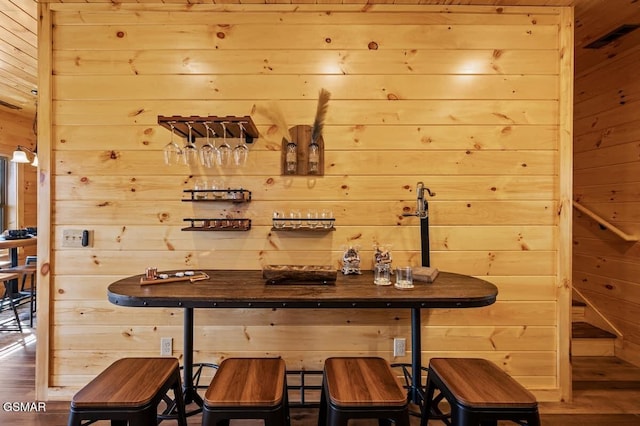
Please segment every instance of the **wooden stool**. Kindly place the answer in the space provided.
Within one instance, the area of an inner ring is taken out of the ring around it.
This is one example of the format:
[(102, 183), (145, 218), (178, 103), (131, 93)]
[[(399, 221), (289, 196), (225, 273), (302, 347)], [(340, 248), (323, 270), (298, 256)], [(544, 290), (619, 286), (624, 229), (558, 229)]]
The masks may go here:
[[(434, 418), (446, 417), (438, 407), (438, 403), (445, 398), (451, 407), (450, 424), (455, 426), (497, 425), (497, 420), (508, 420), (532, 426), (539, 426), (540, 422), (536, 398), (509, 375), (491, 362), (483, 359), (434, 358), (430, 360), (426, 394), (420, 426), (426, 426), (430, 416)], [(434, 399), (434, 393), (436, 389), (440, 391), (440, 395)]]
[(16, 328), (6, 327), (0, 328), (0, 331), (17, 331), (22, 332), (22, 328), (20, 320), (14, 300), (14, 295), (12, 290), (11, 281), (16, 279), (20, 276), (15, 273), (0, 273), (0, 281), (4, 283), (5, 290), (4, 294), (2, 298), (3, 303), (5, 298), (8, 298), (10, 307), (13, 311), (16, 323)]
[(318, 426), (346, 426), (349, 420), (355, 418), (376, 418), (381, 421), (388, 420), (395, 422), (396, 426), (409, 426), (409, 416), (407, 395), (398, 382), (387, 361), (377, 357), (336, 357), (325, 360)]
[(285, 362), (278, 358), (229, 358), (222, 361), (205, 394), (204, 398), (202, 422), (202, 426), (217, 426), (218, 422), (233, 419), (263, 419), (265, 426), (282, 425), (290, 425), (287, 392)]
[[(173, 389), (175, 400), (176, 417), (180, 426), (186, 426), (185, 408), (182, 393), (179, 364), (176, 358), (123, 358), (113, 363), (77, 393), (72, 398), (68, 426), (80, 426), (85, 419), (89, 423), (99, 420), (111, 420), (112, 425), (146, 426), (158, 424), (158, 406), (168, 393), (169, 389)], [(162, 415), (163, 419), (169, 417), (169, 412), (175, 407), (169, 406)]]

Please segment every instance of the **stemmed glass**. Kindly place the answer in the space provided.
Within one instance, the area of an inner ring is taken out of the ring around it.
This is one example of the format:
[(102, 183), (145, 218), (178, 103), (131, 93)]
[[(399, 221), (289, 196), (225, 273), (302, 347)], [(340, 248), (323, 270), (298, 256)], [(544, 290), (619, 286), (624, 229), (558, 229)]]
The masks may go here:
[(240, 136), (240, 142), (233, 150), (234, 161), (236, 166), (244, 166), (247, 161), (249, 149), (245, 142), (244, 135), (244, 131), (243, 122), (239, 122), (238, 125), (240, 133), (239, 138)]
[(192, 127), (190, 122), (185, 123), (188, 127), (188, 138), (186, 143), (183, 148), (184, 154), (184, 160), (186, 164), (192, 166), (197, 165), (198, 155), (198, 150), (192, 138)]
[(172, 121), (169, 124), (171, 128), (171, 139), (169, 143), (163, 148), (164, 157), (164, 161), (167, 166), (179, 164), (182, 160), (183, 156), (183, 151), (180, 147), (174, 140), (174, 132), (175, 128)]
[(230, 165), (232, 150), (231, 146), (227, 142), (227, 133), (225, 124), (228, 122), (220, 122), (223, 130), (223, 142), (218, 149), (218, 155), (217, 157), (219, 165), (225, 167)]
[(210, 143), (209, 133), (210, 131), (215, 141), (215, 134), (213, 130), (209, 127), (207, 121), (204, 124), (206, 131), (206, 141), (200, 149), (200, 156), (201, 164), (206, 167), (209, 168), (213, 167), (217, 154), (217, 149), (214, 144)]

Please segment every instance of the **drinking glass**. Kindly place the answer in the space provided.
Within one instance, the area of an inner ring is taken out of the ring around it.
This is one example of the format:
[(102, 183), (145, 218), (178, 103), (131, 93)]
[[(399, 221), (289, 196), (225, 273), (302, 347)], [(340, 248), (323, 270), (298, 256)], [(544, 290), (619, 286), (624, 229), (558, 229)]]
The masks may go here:
[(179, 145), (174, 141), (174, 133), (175, 128), (173, 123), (169, 123), (171, 128), (171, 139), (169, 143), (163, 148), (164, 160), (165, 164), (169, 166), (174, 165), (180, 164), (183, 160), (183, 152)]
[(333, 213), (332, 211), (327, 209), (323, 209), (321, 212), (320, 217), (320, 222), (323, 228), (327, 229), (332, 227), (334, 222), (330, 219), (333, 219)]
[(414, 287), (413, 283), (412, 270), (411, 266), (406, 266), (404, 267), (398, 267), (396, 270), (396, 280), (395, 287), (403, 289), (409, 289)]
[(286, 218), (283, 211), (279, 210), (275, 210), (273, 213), (273, 219), (275, 219), (271, 222), (273, 223), (273, 227), (276, 228), (280, 229), (285, 227), (285, 220), (281, 220)]
[(200, 149), (200, 156), (201, 164), (206, 167), (210, 168), (214, 166), (216, 160), (217, 150), (214, 142), (213, 145), (210, 141), (209, 135), (210, 131), (215, 142), (215, 134), (212, 129), (208, 125), (205, 121), (204, 125), (206, 130), (206, 140), (204, 144)]
[(223, 130), (223, 142), (218, 149), (218, 156), (217, 154), (218, 165), (225, 167), (229, 166), (231, 161), (232, 151), (231, 146), (227, 143), (227, 139), (226, 122), (220, 122)]
[(220, 199), (224, 197), (225, 193), (221, 190), (224, 190), (224, 182), (220, 179), (212, 179), (210, 187), (211, 189), (216, 191), (212, 192), (212, 196), (216, 199)]
[(374, 270), (374, 284), (384, 286), (391, 285), (390, 272), (390, 268), (388, 264), (376, 264)]
[(319, 224), (318, 217), (318, 213), (316, 210), (310, 209), (307, 212), (307, 223), (309, 227), (310, 228), (314, 228), (318, 226)]
[(244, 136), (244, 132), (243, 121), (238, 123), (240, 133), (239, 135), (240, 139), (240, 143), (233, 149), (233, 153), (234, 161), (235, 165), (241, 167), (245, 166), (248, 158), (249, 149), (245, 142)]
[(301, 227), (302, 222), (302, 218), (300, 210), (294, 209), (292, 210), (291, 210), (289, 215), (290, 221), (292, 228), (296, 229)]
[(183, 148), (184, 154), (184, 160), (187, 165), (192, 166), (196, 166), (198, 161), (198, 150), (195, 144), (195, 140), (193, 139), (191, 123), (187, 122), (188, 130), (188, 136), (186, 144)]
[[(206, 179), (197, 179), (195, 182), (194, 186), (194, 190), (199, 191), (205, 191), (209, 188), (207, 188), (207, 183)], [(207, 192), (195, 192), (195, 198), (199, 200), (202, 200), (207, 198)]]

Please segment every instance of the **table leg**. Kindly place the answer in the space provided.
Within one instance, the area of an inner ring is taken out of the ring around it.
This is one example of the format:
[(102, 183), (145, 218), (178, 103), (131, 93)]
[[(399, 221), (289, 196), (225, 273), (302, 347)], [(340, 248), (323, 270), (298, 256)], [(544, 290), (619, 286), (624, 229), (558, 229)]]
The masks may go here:
[(193, 399), (192, 396), (195, 391), (192, 381), (193, 373), (193, 329), (194, 315), (193, 308), (185, 308), (184, 311), (183, 336), (183, 364), (184, 378), (183, 383), (185, 404), (191, 403)]
[(422, 370), (421, 365), (421, 308), (411, 308), (411, 330), (412, 352), (412, 387), (409, 394), (410, 400), (417, 405), (421, 406), (423, 397), (420, 387), (421, 387), (421, 374)]
[[(15, 268), (18, 264), (19, 261), (18, 256), (18, 248), (14, 247), (9, 249), (10, 259), (10, 267)], [(12, 294), (16, 294), (20, 291), (18, 279), (11, 279), (10, 282), (10, 290)]]
[[(194, 318), (194, 312), (193, 308), (185, 308), (184, 311), (183, 340), (183, 366), (184, 378), (183, 382), (184, 398), (185, 405), (195, 402), (200, 408), (202, 405), (202, 401), (193, 382), (193, 340)], [(196, 410), (198, 413), (200, 410)]]

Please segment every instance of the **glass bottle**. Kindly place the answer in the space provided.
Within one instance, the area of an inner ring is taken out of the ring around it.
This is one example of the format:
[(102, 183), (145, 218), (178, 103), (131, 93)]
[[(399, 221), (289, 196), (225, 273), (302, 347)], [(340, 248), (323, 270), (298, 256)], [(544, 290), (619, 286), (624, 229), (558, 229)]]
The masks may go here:
[(297, 174), (297, 146), (294, 142), (290, 142), (286, 145), (285, 160), (285, 170), (286, 174)]
[(319, 174), (319, 145), (313, 140), (309, 146), (308, 159), (308, 174)]

